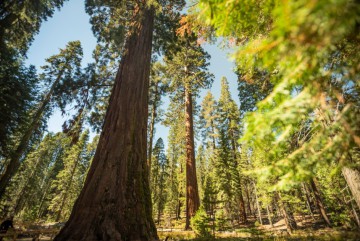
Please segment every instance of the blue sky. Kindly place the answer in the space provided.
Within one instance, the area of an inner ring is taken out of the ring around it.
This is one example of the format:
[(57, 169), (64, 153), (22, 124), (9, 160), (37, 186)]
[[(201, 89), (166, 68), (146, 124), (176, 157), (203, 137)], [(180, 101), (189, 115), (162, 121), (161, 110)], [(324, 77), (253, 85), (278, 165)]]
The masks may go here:
[[(29, 50), (27, 63), (35, 65), (38, 69), (45, 63), (45, 59), (59, 52), (59, 48), (64, 48), (69, 41), (80, 40), (84, 51), (83, 66), (92, 61), (92, 52), (96, 44), (96, 40), (92, 33), (89, 21), (89, 17), (85, 12), (83, 0), (70, 0), (64, 4), (60, 11), (56, 11), (52, 17), (42, 24), (39, 35), (37, 35)], [(220, 80), (222, 76), (227, 77), (230, 85), (230, 89), (233, 99), (238, 103), (237, 89), (236, 76), (233, 72), (233, 63), (229, 61), (227, 54), (217, 46), (205, 44), (204, 48), (211, 56), (209, 71), (215, 75), (215, 79), (211, 91), (217, 99), (220, 94)], [(62, 117), (59, 111), (55, 111), (49, 120), (48, 127), (49, 131), (56, 132), (61, 131), (61, 127), (67, 116)], [(163, 138), (166, 145), (168, 129), (160, 125), (156, 127), (156, 134), (155, 138)], [(203, 90), (197, 103), (202, 102), (202, 98), (208, 90)], [(169, 101), (165, 99), (163, 109), (166, 109), (166, 103)]]

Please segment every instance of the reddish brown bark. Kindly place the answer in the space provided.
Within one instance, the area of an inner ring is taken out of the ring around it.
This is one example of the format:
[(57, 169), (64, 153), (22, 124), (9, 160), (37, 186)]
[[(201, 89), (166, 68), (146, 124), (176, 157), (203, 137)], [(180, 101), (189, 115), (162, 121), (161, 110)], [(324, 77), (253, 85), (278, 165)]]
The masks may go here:
[(150, 64), (154, 15), (153, 10), (143, 7), (136, 15), (138, 21), (127, 41), (124, 54), (116, 78), (99, 143), (90, 169), (83, 189), (75, 204), (70, 218), (55, 240), (60, 241), (85, 240), (89, 241), (96, 240), (157, 240), (156, 228), (152, 219), (152, 212), (147, 163), (146, 143), (148, 108), (148, 95)]
[(198, 190), (197, 178), (196, 173), (196, 167), (194, 145), (193, 118), (193, 112), (192, 97), (191, 93), (188, 88), (185, 88), (185, 114), (186, 136), (186, 224), (185, 229), (190, 229), (190, 218), (194, 216), (200, 205)]

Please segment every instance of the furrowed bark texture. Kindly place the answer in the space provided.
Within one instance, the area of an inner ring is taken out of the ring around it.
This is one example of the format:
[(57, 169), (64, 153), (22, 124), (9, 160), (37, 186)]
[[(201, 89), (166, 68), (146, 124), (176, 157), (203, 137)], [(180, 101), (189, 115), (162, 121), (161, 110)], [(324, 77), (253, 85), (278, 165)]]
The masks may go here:
[(154, 15), (153, 10), (144, 8), (138, 12), (139, 20), (127, 42), (118, 73), (116, 78), (99, 143), (83, 189), (75, 204), (70, 218), (55, 240), (60, 241), (84, 240), (88, 241), (97, 240), (107, 240), (138, 241), (158, 240), (154, 223), (152, 219), (151, 202), (148, 175), (146, 145), (148, 107), (148, 95), (150, 64)]
[(185, 87), (185, 105), (186, 139), (186, 198), (186, 224), (185, 229), (190, 229), (190, 218), (194, 216), (200, 205), (196, 172), (195, 154), (194, 147), (194, 142), (193, 121), (193, 117), (192, 110), (193, 112), (192, 100), (192, 96), (190, 91)]

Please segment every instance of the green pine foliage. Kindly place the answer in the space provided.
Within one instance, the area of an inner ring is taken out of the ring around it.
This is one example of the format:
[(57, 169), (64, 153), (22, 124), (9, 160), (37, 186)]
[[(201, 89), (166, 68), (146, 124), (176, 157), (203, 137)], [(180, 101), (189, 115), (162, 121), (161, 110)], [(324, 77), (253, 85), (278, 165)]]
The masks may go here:
[(52, 182), (51, 187), (54, 193), (54, 196), (49, 207), (50, 212), (55, 221), (66, 220), (69, 216), (71, 212), (72, 207), (77, 197), (80, 192), (83, 185), (85, 175), (90, 161), (87, 155), (86, 145), (89, 137), (89, 132), (85, 131), (81, 136), (78, 142), (71, 146), (65, 154), (63, 161), (64, 168), (57, 174), (56, 179)]
[(150, 184), (151, 182), (152, 197), (153, 209), (153, 213), (158, 224), (160, 224), (160, 219), (163, 212), (165, 208), (165, 204), (167, 200), (166, 180), (168, 179), (169, 175), (169, 166), (168, 161), (165, 154), (164, 143), (160, 137), (156, 142), (152, 154), (154, 158), (153, 158), (151, 170), (151, 179)]
[[(317, 1), (310, 5), (307, 1), (291, 1), (284, 3), (269, 0), (257, 2), (249, 1), (245, 3), (226, 1), (213, 3), (209, 1), (200, 1), (198, 8), (199, 21), (213, 26), (216, 34), (236, 41), (241, 46), (234, 55), (239, 69), (247, 79), (260, 79), (256, 74), (260, 72), (268, 73), (270, 83), (274, 86), (271, 94), (257, 105), (257, 111), (248, 116), (246, 130), (243, 140), (249, 142), (254, 148), (261, 149), (265, 146), (272, 146), (265, 157), (271, 165), (267, 166), (268, 170), (263, 173), (278, 176), (276, 189), (286, 189), (314, 175), (314, 166), (327, 164), (334, 156), (346, 164), (347, 151), (359, 144), (358, 132), (359, 118), (356, 101), (352, 101), (354, 96), (358, 96), (358, 65), (353, 61), (358, 59), (358, 26), (359, 5), (356, 1), (340, 0), (328, 2)], [(308, 126), (311, 135), (299, 135), (304, 125)], [(296, 145), (290, 146), (291, 138), (299, 138)]]
[(201, 104), (201, 111), (199, 120), (200, 124), (200, 128), (202, 133), (203, 142), (206, 143), (206, 147), (208, 148), (211, 146), (214, 150), (216, 147), (216, 139), (218, 136), (218, 131), (217, 122), (218, 114), (216, 110), (216, 107), (217, 103), (214, 97), (210, 91), (208, 91)]
[(169, 127), (168, 146), (166, 154), (169, 164), (169, 175), (166, 181), (166, 186), (168, 197), (165, 206), (165, 215), (167, 226), (173, 226), (174, 224), (173, 220), (177, 220), (184, 218), (185, 204), (185, 188), (186, 184), (185, 173), (185, 162), (186, 158), (185, 149), (185, 130), (184, 125), (185, 117), (183, 109), (183, 98), (177, 99), (173, 98), (173, 100), (170, 104), (168, 110), (165, 114), (163, 124)]
[(0, 97), (0, 110), (2, 114), (0, 118), (0, 161), (4, 158), (8, 158), (11, 152), (16, 146), (18, 136), (18, 132), (23, 132), (26, 127), (26, 123), (32, 120), (29, 113), (35, 102), (39, 98), (38, 94), (39, 81), (37, 77), (35, 67), (31, 66), (27, 67), (24, 63), (24, 58), (29, 47), (34, 37), (39, 31), (42, 22), (46, 20), (53, 15), (55, 9), (59, 9), (63, 4), (64, 0), (49, 1), (45, 0), (34, 1), (26, 0), (21, 2), (11, 1), (2, 1), (0, 4)]
[(205, 210), (203, 207), (200, 207), (198, 211), (196, 212), (195, 216), (191, 218), (191, 225), (193, 229), (198, 237), (211, 237), (211, 230), (209, 224), (209, 219)]
[(42, 214), (46, 201), (46, 196), (49, 191), (51, 182), (59, 170), (63, 166), (62, 161), (65, 151), (69, 146), (69, 139), (62, 133), (53, 134), (49, 132), (43, 139), (39, 145), (38, 143), (27, 156), (17, 174), (13, 179), (10, 185), (7, 189), (6, 197), (3, 201), (4, 209), (2, 212), (4, 216), (15, 215), (25, 221), (34, 221), (43, 218)]
[(208, 60), (210, 57), (208, 53), (204, 51), (202, 47), (196, 43), (196, 39), (195, 36), (186, 36), (179, 39), (178, 50), (172, 54), (165, 57), (164, 61), (166, 65), (166, 74), (171, 81), (169, 85), (170, 91), (183, 91), (187, 88), (193, 96), (196, 96), (201, 88), (209, 88), (213, 81), (213, 75), (209, 73), (208, 68), (209, 65)]
[[(0, 116), (0, 161), (8, 157), (15, 144), (16, 140), (14, 137), (19, 135), (18, 131), (23, 131), (26, 126), (27, 121), (30, 119), (29, 112), (34, 104), (38, 97), (36, 93), (39, 80), (34, 66), (26, 67), (21, 59), (8, 53), (4, 53), (0, 52), (0, 100), (0, 112), (2, 113)], [(2, 168), (4, 168), (3, 163), (2, 164)]]
[(220, 199), (223, 203), (224, 207), (228, 214), (229, 218), (241, 216), (244, 222), (246, 219), (246, 214), (241, 214), (242, 210), (238, 210), (244, 205), (242, 193), (242, 182), (240, 173), (239, 158), (239, 146), (237, 142), (240, 136), (239, 126), (240, 128), (240, 116), (238, 107), (234, 100), (231, 97), (227, 80), (224, 77), (221, 81), (221, 95), (217, 105), (218, 111), (218, 116), (219, 142), (217, 162), (215, 167), (217, 171), (217, 175), (220, 193)]
[(1, 1), (0, 6), (0, 53), (5, 47), (14, 49), (22, 54), (25, 54), (34, 37), (39, 31), (42, 22), (45, 21), (52, 16), (56, 9), (60, 9), (66, 0), (55, 0), (51, 1), (47, 0), (38, 0), (34, 1), (30, 0), (25, 0), (20, 2), (12, 1)]

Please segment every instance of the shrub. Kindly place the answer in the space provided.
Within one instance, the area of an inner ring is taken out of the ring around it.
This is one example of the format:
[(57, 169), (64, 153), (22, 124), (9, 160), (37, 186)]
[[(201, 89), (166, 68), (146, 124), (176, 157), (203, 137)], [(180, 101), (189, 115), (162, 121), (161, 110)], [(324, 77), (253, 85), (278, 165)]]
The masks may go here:
[(209, 226), (209, 219), (203, 207), (200, 207), (198, 211), (196, 212), (195, 216), (191, 218), (191, 226), (195, 233), (198, 237), (207, 237), (211, 236), (211, 230)]

